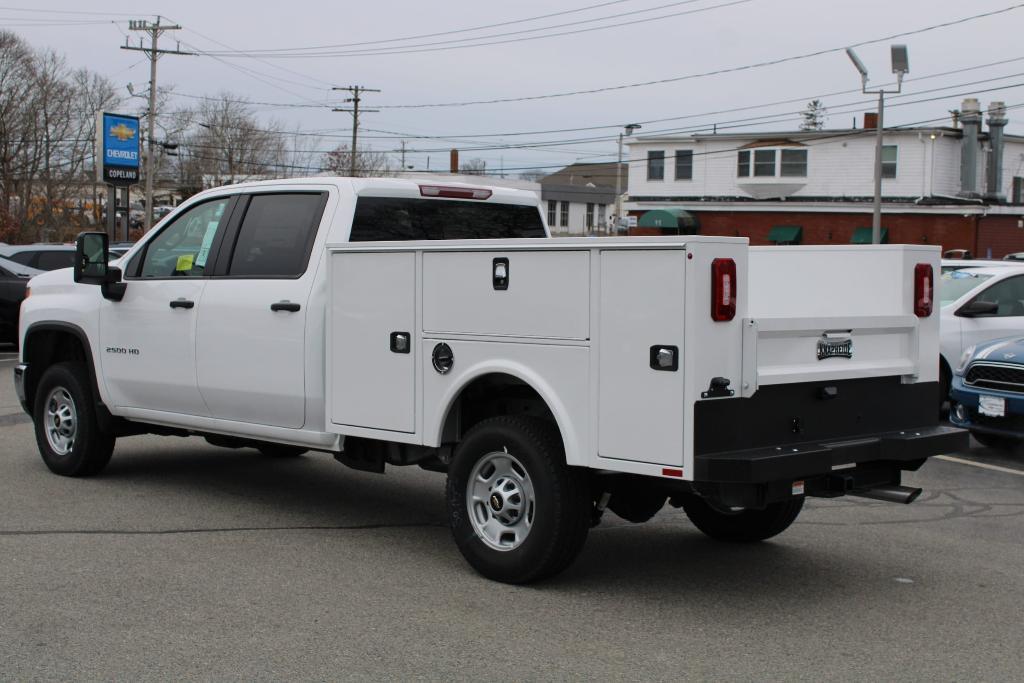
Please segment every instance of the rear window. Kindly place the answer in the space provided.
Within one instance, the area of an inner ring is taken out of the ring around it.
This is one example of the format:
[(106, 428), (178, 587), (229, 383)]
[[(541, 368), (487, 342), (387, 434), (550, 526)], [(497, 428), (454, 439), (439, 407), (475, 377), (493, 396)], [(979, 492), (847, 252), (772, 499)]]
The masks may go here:
[(357, 201), (350, 242), (371, 241), (438, 240), (466, 239), (537, 238), (546, 237), (539, 210), (534, 206), (428, 199), (361, 197)]
[(34, 257), (37, 252), (31, 251), (22, 251), (10, 256), (9, 259), (23, 265), (30, 265)]

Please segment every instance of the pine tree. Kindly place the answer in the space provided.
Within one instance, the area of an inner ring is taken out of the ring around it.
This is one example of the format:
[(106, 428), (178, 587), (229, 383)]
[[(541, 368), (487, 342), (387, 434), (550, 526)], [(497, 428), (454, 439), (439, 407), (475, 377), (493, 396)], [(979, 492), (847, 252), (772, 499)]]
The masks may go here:
[(812, 131), (823, 130), (827, 113), (827, 109), (821, 100), (816, 99), (808, 102), (804, 112), (801, 113), (803, 120), (800, 126), (800, 130), (807, 131)]

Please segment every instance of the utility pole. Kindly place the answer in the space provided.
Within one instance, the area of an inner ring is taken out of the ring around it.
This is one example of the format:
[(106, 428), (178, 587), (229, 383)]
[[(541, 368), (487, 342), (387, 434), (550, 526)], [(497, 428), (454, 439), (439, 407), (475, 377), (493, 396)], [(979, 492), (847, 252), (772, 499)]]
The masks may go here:
[(126, 43), (121, 49), (144, 52), (150, 61), (150, 77), (147, 149), (145, 179), (145, 208), (144, 231), (148, 232), (152, 226), (153, 206), (153, 184), (155, 169), (155, 151), (154, 147), (157, 85), (156, 78), (158, 60), (162, 54), (192, 55), (196, 53), (180, 51), (180, 43), (175, 50), (158, 49), (158, 39), (164, 32), (182, 29), (180, 25), (161, 24), (161, 17), (157, 16), (156, 22), (152, 23), (147, 20), (129, 20), (129, 30), (147, 33), (151, 39), (149, 47), (143, 46), (141, 37), (138, 46), (130, 46), (126, 36)]
[[(360, 105), (361, 99), (360, 94), (369, 92), (376, 93), (382, 92), (378, 89), (372, 89), (357, 85), (344, 87), (335, 87), (331, 90), (351, 92), (352, 96), (344, 100), (345, 103), (352, 103), (352, 109), (342, 108), (334, 108), (333, 111), (338, 112), (351, 112), (353, 117), (352, 134), (352, 140), (350, 154), (350, 176), (355, 178), (356, 174), (357, 136), (359, 123)], [(375, 112), (380, 111), (373, 109), (364, 109), (363, 112)]]
[(401, 169), (403, 173), (406, 169), (406, 149), (407, 143), (404, 139), (400, 142), (401, 148)]

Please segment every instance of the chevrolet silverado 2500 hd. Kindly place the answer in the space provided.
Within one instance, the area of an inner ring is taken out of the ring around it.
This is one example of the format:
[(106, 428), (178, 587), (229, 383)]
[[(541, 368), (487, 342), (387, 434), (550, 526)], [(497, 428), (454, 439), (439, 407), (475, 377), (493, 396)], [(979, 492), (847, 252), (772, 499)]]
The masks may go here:
[(510, 189), (392, 179), (317, 178), (236, 185), (204, 192), (187, 201), (120, 259), (108, 265), (106, 235), (81, 234), (75, 267), (34, 277), (20, 320), (21, 356), (14, 379), (46, 465), (57, 474), (82, 477), (104, 469), (118, 436), (142, 433), (202, 435), (217, 446), (254, 447), (271, 456), (323, 450), (353, 468), (383, 472), (386, 465), (414, 465), (447, 473), (447, 507), (455, 542), (472, 567), (496, 580), (521, 583), (552, 575), (569, 565), (606, 508), (634, 523), (648, 520), (667, 502), (683, 508), (698, 529), (719, 540), (758, 541), (780, 533), (796, 519), (807, 496), (857, 495), (908, 503), (921, 491), (901, 485), (901, 472), (916, 469), (931, 455), (966, 446), (966, 432), (938, 425), (938, 313), (932, 308), (938, 248), (900, 245), (750, 248), (744, 239), (709, 236), (650, 238), (550, 239), (534, 194)]

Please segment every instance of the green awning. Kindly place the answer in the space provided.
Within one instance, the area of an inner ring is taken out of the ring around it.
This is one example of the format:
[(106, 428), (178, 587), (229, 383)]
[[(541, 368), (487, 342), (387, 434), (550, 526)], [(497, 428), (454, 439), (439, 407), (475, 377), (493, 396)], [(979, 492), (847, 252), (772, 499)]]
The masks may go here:
[(699, 222), (694, 215), (682, 209), (674, 208), (670, 209), (664, 209), (650, 210), (644, 213), (639, 219), (637, 227), (646, 228), (655, 228), (672, 231), (678, 231), (678, 234), (697, 234), (699, 229)]
[(778, 225), (771, 228), (768, 235), (768, 240), (777, 244), (799, 244), (802, 237), (802, 227), (791, 225)]
[[(851, 241), (852, 244), (872, 244), (872, 227), (857, 227), (854, 231)], [(882, 227), (880, 231), (880, 239), (881, 243), (888, 243), (888, 228)]]

